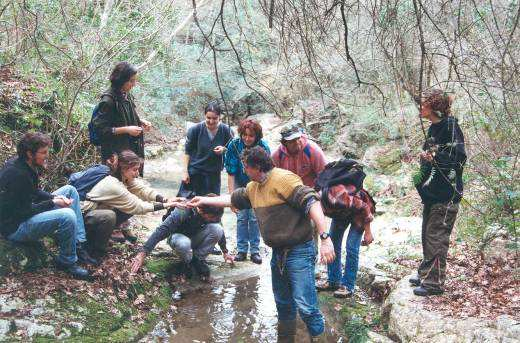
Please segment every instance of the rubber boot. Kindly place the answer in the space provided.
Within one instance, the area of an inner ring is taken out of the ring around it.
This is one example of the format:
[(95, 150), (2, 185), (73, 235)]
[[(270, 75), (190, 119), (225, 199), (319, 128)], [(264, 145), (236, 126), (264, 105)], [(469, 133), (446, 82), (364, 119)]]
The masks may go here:
[(278, 320), (277, 337), (277, 342), (280, 343), (294, 343), (295, 341), (296, 329), (296, 320), (290, 320), (284, 321), (280, 320), (279, 322)]

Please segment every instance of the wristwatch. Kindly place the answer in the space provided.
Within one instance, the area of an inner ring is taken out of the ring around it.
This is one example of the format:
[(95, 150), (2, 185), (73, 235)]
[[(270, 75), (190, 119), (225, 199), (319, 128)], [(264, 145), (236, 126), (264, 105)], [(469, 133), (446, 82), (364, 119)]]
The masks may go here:
[(325, 240), (330, 237), (329, 233), (328, 232), (324, 232), (319, 235), (319, 236), (321, 240)]

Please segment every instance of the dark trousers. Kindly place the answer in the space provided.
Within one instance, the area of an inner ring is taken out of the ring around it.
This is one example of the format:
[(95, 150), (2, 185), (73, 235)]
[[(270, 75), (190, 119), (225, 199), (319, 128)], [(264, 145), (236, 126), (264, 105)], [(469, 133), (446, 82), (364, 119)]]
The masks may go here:
[(449, 245), (450, 237), (456, 218), (458, 212), (459, 204), (447, 204), (437, 203), (439, 204), (425, 205), (423, 210), (422, 237), (423, 259), (418, 270), (418, 274), (422, 281), (422, 287), (429, 289), (442, 289), (446, 278), (446, 263)]
[(90, 252), (95, 254), (102, 255), (106, 253), (108, 241), (116, 224), (116, 213), (112, 210), (91, 210), (84, 214), (84, 218), (87, 240)]
[(198, 196), (202, 196), (211, 193), (218, 195), (220, 195), (221, 181), (221, 177), (220, 172), (218, 173), (206, 175), (202, 174), (190, 174), (190, 184), (181, 183), (181, 187), (179, 191), (179, 196), (183, 196), (183, 194), (187, 194), (187, 192), (192, 191)]

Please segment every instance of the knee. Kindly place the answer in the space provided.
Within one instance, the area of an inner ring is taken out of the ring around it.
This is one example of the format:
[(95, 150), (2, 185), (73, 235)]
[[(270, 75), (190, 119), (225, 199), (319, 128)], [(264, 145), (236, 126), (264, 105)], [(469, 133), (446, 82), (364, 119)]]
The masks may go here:
[(66, 185), (62, 187), (64, 188), (63, 189), (70, 197), (75, 198), (79, 198), (79, 195), (75, 187), (71, 185)]
[(218, 241), (224, 235), (224, 231), (221, 225), (216, 223), (210, 223), (212, 224), (207, 224), (208, 233)]

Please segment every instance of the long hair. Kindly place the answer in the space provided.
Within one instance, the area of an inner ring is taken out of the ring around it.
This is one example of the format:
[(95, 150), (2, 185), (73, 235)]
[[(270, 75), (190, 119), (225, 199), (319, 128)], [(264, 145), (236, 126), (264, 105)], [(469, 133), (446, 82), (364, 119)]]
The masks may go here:
[(128, 62), (124, 61), (116, 64), (114, 68), (111, 73), (109, 80), (110, 80), (112, 89), (118, 93), (121, 91), (121, 87), (134, 76), (138, 73), (137, 67)]
[(113, 171), (113, 176), (117, 178), (122, 182), (122, 170), (125, 170), (135, 166), (142, 166), (143, 160), (131, 150), (124, 150), (117, 154), (118, 157), (117, 162), (117, 166), (114, 172)]

